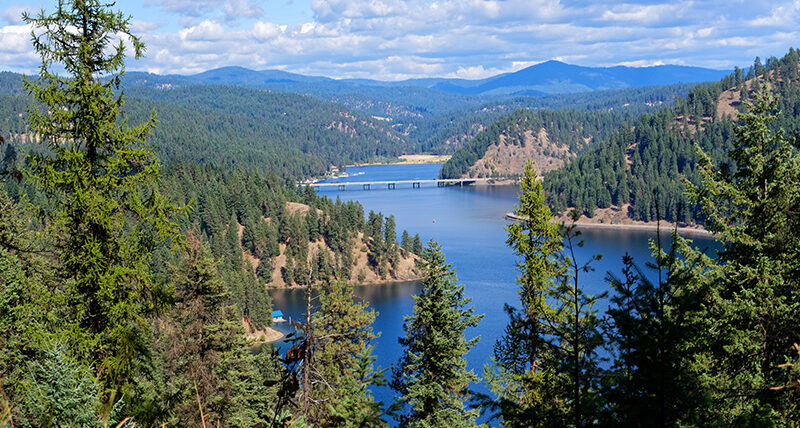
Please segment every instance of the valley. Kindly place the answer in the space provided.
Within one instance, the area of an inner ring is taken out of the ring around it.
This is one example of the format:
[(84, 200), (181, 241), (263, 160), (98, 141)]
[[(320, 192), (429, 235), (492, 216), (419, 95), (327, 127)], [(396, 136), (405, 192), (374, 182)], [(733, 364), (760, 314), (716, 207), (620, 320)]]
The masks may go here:
[(793, 36), (793, 6), (642, 3), (618, 4), (494, 2), (288, 2), (268, 5), (260, 1), (176, 2), (122, 1), (66, 0), (39, 6), (23, 3), (0, 7), (0, 57), (10, 71), (0, 71), (0, 426), (332, 428), (441, 427), (794, 426), (800, 418), (800, 113), (800, 51), (794, 48), (740, 68), (743, 55), (772, 52)]

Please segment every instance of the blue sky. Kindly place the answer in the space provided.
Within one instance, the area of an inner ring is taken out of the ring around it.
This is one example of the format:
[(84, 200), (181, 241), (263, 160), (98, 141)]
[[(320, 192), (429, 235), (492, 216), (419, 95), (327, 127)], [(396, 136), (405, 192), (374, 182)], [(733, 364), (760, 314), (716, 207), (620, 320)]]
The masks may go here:
[[(800, 1), (748, 1), (732, 0), (656, 1), (440, 0), (117, 0), (116, 8), (133, 16), (134, 31), (148, 44), (147, 58), (128, 62), (128, 70), (188, 74), (233, 64), (259, 70), (278, 69), (312, 75), (389, 80), (423, 77), (481, 78), (516, 70), (551, 58), (586, 66), (681, 64), (723, 69), (750, 65), (755, 57), (783, 56), (790, 47), (800, 47)], [(55, 0), (0, 0), (0, 70), (33, 72), (39, 60), (30, 47), (29, 30), (19, 18), (22, 10), (54, 10)]]

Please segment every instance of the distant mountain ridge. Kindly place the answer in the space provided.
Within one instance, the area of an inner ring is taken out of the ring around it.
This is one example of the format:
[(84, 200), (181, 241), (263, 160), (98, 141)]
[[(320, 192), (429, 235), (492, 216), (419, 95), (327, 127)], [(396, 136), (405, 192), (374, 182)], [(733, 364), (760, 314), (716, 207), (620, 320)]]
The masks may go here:
[(730, 71), (675, 65), (664, 65), (645, 67), (616, 66), (612, 67), (586, 67), (550, 60), (515, 72), (500, 74), (484, 79), (474, 80), (447, 78), (427, 78), (396, 81), (382, 81), (370, 79), (335, 79), (318, 76), (310, 76), (278, 70), (257, 71), (241, 67), (223, 67), (192, 75), (170, 75), (162, 76), (139, 72), (127, 73), (127, 81), (135, 85), (147, 82), (176, 81), (182, 83), (234, 85), (253, 87), (320, 85), (343, 88), (386, 88), (413, 87), (460, 95), (485, 95), (502, 96), (531, 95), (536, 96), (548, 94), (567, 93), (696, 82), (715, 81), (727, 75)]
[(534, 93), (545, 94), (583, 92), (601, 90), (695, 82), (716, 81), (730, 72), (696, 67), (672, 65), (665, 65), (645, 67), (629, 67), (625, 66), (605, 67), (584, 67), (551, 60), (525, 68), (516, 72), (496, 76), (480, 81), (459, 81), (438, 83), (433, 88), (448, 92), (466, 94), (517, 95)]

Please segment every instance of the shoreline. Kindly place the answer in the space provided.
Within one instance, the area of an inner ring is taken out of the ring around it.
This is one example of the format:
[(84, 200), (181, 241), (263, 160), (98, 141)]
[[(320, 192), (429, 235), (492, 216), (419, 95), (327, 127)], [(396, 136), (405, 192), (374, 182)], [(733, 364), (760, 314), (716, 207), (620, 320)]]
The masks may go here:
[[(675, 229), (674, 225), (665, 222), (660, 227), (655, 224), (650, 224), (630, 223), (632, 224), (620, 223), (611, 224), (609, 223), (576, 223), (576, 229), (611, 229), (618, 230), (641, 231), (650, 231), (655, 232), (659, 230), (666, 232), (670, 232)], [(694, 237), (713, 238), (713, 233), (704, 229), (692, 227), (679, 227), (677, 229), (678, 234), (690, 237)]]
[(425, 155), (418, 154), (414, 155), (403, 155), (399, 156), (397, 161), (375, 162), (370, 162), (347, 165), (344, 168), (369, 166), (390, 165), (411, 165), (434, 164), (440, 164), (445, 162), (450, 159), (451, 155)]
[[(347, 285), (353, 287), (370, 286), (368, 287), (393, 284), (417, 282), (422, 280), (421, 276), (418, 277), (402, 279), (395, 279), (376, 281), (359, 283), (349, 284)], [(308, 288), (308, 286), (274, 286), (270, 285), (266, 287), (268, 291), (275, 290), (304, 290)]]
[[(664, 221), (660, 227), (656, 222), (650, 223), (610, 223), (588, 222), (575, 222), (576, 229), (615, 230), (640, 231), (657, 232), (659, 229), (665, 232), (670, 232), (675, 229), (675, 225)], [(713, 238), (713, 233), (704, 229), (693, 227), (679, 226), (677, 229), (678, 234), (690, 237), (694, 237)], [(525, 219), (511, 212), (507, 212), (503, 217), (512, 221), (520, 221)], [(561, 217), (553, 217), (552, 220), (558, 221), (562, 221)]]
[(252, 340), (252, 343), (257, 345), (274, 343), (284, 338), (286, 334), (273, 325), (269, 326), (265, 326), (259, 329), (251, 329), (246, 327), (245, 336), (248, 340)]

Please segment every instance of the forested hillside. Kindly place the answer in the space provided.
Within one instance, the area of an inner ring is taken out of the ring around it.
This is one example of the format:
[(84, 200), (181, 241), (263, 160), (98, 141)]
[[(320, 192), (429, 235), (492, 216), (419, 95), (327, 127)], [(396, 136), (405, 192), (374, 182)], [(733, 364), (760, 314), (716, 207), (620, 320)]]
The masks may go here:
[(685, 96), (696, 84), (676, 84), (665, 86), (655, 86), (568, 94), (550, 95), (539, 97), (517, 97), (506, 100), (490, 102), (471, 108), (428, 117), (423, 117), (412, 120), (396, 120), (396, 129), (405, 131), (412, 142), (418, 145), (420, 151), (447, 154), (454, 153), (482, 130), (504, 116), (508, 115), (519, 109), (538, 110), (584, 111), (615, 112), (625, 116), (626, 120), (632, 121), (643, 113), (652, 112), (664, 106), (671, 105), (675, 98)]
[[(133, 122), (140, 123), (156, 110), (159, 122), (149, 142), (157, 148), (160, 159), (166, 162), (177, 160), (211, 163), (224, 168), (243, 167), (264, 173), (274, 172), (286, 180), (323, 174), (333, 165), (342, 165), (395, 157), (411, 149), (404, 136), (394, 131), (388, 123), (334, 104), (299, 95), (261, 91), (236, 87), (208, 86), (189, 86), (173, 88), (132, 88), (126, 95), (126, 111)], [(17, 138), (28, 130), (23, 117), (30, 100), (26, 95), (13, 95), (21, 87), (21, 75), (8, 73), (0, 77), (3, 101), (0, 111), (0, 134), (12, 142), (27, 142), (31, 138)]]
[(595, 215), (596, 210), (609, 208), (620, 209), (632, 219), (647, 221), (660, 217), (672, 221), (694, 222), (703, 220), (694, 204), (690, 203), (684, 192), (684, 179), (696, 184), (698, 178), (696, 145), (709, 155), (714, 165), (726, 164), (729, 171), (735, 172), (736, 168), (727, 155), (733, 143), (733, 127), (736, 113), (745, 107), (743, 101), (751, 100), (766, 86), (778, 99), (779, 118), (769, 125), (774, 129), (783, 129), (790, 134), (800, 130), (800, 81), (798, 77), (799, 51), (793, 49), (781, 59), (769, 58), (764, 65), (757, 59), (752, 67), (746, 72), (740, 69), (716, 83), (698, 86), (672, 106), (641, 117), (630, 127), (621, 130), (606, 140), (599, 143), (564, 167), (545, 176), (544, 184), (549, 203), (557, 212), (573, 207), (589, 217)]
[[(305, 286), (322, 281), (339, 281), (355, 284), (393, 280), (410, 280), (418, 277), (414, 252), (421, 253), (422, 246), (418, 235), (399, 245), (393, 217), (371, 212), (367, 219), (359, 202), (332, 201), (310, 189), (288, 187), (275, 175), (265, 177), (243, 169), (227, 172), (208, 164), (173, 162), (165, 169), (160, 188), (165, 197), (177, 205), (187, 207), (183, 215), (177, 219), (181, 230), (209, 243), (211, 255), (220, 262), (218, 268), (220, 276), (227, 284), (239, 315), (248, 319), (253, 326), (265, 326), (271, 323), (271, 303), (266, 291), (268, 287)], [(42, 194), (23, 182), (8, 179), (4, 184), (4, 192), (15, 202), (24, 198), (47, 208), (50, 204)], [(177, 254), (165, 243), (152, 248), (154, 256), (150, 266), (166, 282), (170, 274), (168, 267), (178, 264)], [(0, 172), (14, 170), (16, 166), (7, 164), (13, 158), (0, 158)]]
[(527, 159), (531, 159), (539, 170), (548, 171), (558, 167), (596, 140), (605, 138), (610, 135), (624, 123), (627, 118), (625, 114), (619, 113), (560, 111), (541, 110), (541, 111), (520, 110), (498, 120), (477, 135), (462, 148), (455, 153), (443, 166), (440, 174), (442, 178), (475, 177), (512, 177), (520, 175)]

